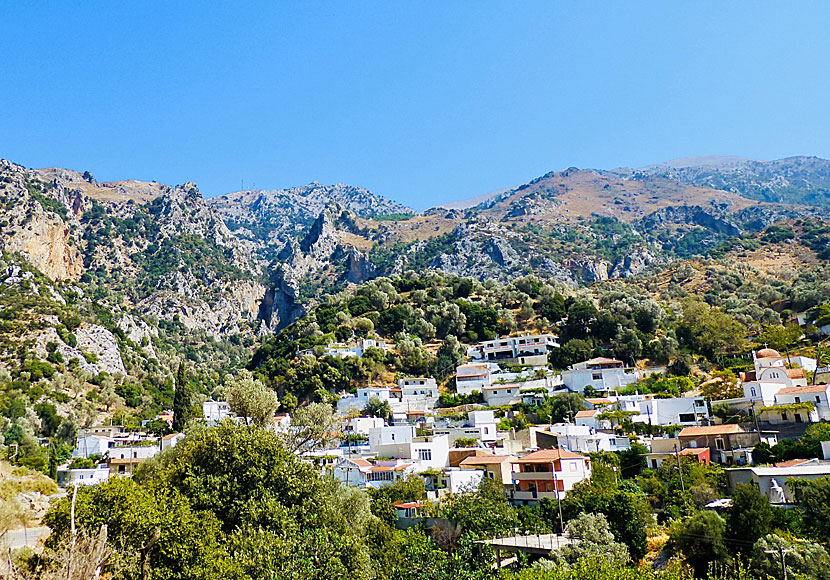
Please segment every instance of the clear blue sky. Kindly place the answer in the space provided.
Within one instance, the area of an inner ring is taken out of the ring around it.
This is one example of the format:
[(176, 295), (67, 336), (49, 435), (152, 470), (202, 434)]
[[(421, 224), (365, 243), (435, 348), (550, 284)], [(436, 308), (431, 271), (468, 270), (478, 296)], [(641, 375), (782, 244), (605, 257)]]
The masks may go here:
[(91, 171), (100, 180), (135, 178), (175, 184), (195, 180), (206, 197), (239, 189), (243, 177), (247, 187), (278, 188), (318, 181), (358, 184), (420, 209), (439, 202), (473, 196), (570, 166), (605, 168), (643, 165), (696, 154), (734, 154), (766, 159), (802, 154), (830, 157), (830, 33), (830, 5), (825, 3), (745, 2), (620, 2), (606, 2), (184, 2), (6, 2), (0, 20), (0, 156), (30, 167), (59, 166)]

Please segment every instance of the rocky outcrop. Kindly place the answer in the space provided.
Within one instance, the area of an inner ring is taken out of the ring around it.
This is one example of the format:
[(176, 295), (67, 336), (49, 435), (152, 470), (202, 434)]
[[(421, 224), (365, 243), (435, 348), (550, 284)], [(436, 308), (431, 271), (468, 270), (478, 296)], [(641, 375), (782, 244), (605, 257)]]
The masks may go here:
[(264, 241), (276, 236), (283, 238), (301, 231), (315, 221), (333, 202), (352, 213), (362, 217), (380, 214), (412, 213), (412, 209), (361, 188), (344, 184), (324, 185), (314, 182), (305, 186), (278, 190), (240, 191), (210, 199), (208, 203), (220, 213), (226, 222), (246, 228), (251, 236)]
[(613, 267), (609, 275), (612, 278), (628, 278), (642, 273), (651, 265), (657, 263), (665, 263), (664, 259), (659, 257), (650, 249), (646, 247), (639, 247), (631, 253), (622, 257)]
[(582, 258), (572, 261), (572, 267), (583, 280), (588, 283), (592, 283), (609, 279), (609, 262), (603, 259), (586, 258)]
[(723, 216), (717, 216), (701, 207), (693, 206), (674, 206), (661, 209), (641, 219), (641, 229), (650, 230), (668, 224), (677, 224), (681, 223), (698, 225), (714, 232), (728, 236), (738, 236), (743, 232), (738, 224)]

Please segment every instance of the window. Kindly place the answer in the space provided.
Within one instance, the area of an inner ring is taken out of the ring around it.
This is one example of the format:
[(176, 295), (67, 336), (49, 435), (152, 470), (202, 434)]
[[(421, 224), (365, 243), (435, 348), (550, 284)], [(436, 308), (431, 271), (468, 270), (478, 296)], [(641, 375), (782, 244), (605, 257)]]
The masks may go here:
[(598, 381), (596, 380), (602, 380), (602, 374), (597, 372), (593, 373), (592, 374), (592, 380)]
[(678, 415), (680, 423), (687, 422), (694, 422), (695, 420), (695, 414), (693, 413), (681, 413)]
[(701, 399), (702, 400), (696, 400), (695, 403), (696, 406), (701, 407), (705, 406), (705, 401)]
[(795, 403), (800, 403), (801, 401), (801, 400), (800, 396), (795, 396)]
[(570, 471), (575, 472), (576, 470), (576, 464), (575, 462), (571, 462), (570, 465)]
[(418, 452), (418, 456), (421, 461), (431, 461), (432, 457), (430, 449), (419, 449)]
[(784, 422), (785, 421), (788, 419), (786, 411), (782, 411), (781, 414), (781, 418)]
[(716, 448), (719, 450), (724, 450), (725, 448), (725, 444), (723, 439), (716, 439)]
[(815, 399), (816, 404), (819, 404), (820, 402), (820, 397), (818, 396), (816, 396)]
[(751, 396), (753, 397), (757, 396), (755, 387), (751, 387)]

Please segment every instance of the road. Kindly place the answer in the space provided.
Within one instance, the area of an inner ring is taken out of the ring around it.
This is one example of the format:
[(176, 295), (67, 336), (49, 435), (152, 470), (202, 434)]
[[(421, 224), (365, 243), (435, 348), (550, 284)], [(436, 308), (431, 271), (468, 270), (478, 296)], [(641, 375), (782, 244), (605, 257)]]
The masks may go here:
[(43, 526), (38, 527), (22, 528), (8, 531), (4, 537), (0, 540), (0, 544), (4, 548), (19, 548), (25, 546), (36, 547), (39, 539), (47, 537), (50, 532), (50, 528)]

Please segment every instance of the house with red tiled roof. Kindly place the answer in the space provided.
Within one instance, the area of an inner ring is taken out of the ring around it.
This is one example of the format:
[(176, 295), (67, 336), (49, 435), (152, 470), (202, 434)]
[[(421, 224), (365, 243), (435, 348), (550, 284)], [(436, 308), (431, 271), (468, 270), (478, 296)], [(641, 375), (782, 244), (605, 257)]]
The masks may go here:
[(577, 412), (574, 418), (575, 425), (587, 426), (593, 429), (611, 429), (611, 422), (606, 419), (600, 419), (599, 417), (604, 411), (601, 409), (585, 409)]
[(653, 469), (657, 469), (664, 461), (676, 462), (677, 455), (685, 457), (693, 457), (701, 464), (709, 465), (711, 461), (711, 450), (707, 447), (701, 448), (688, 448), (681, 450), (676, 454), (672, 451), (656, 452), (651, 452), (646, 455), (646, 462), (647, 466)]
[(687, 427), (679, 432), (677, 438), (680, 444), (680, 449), (688, 449), (709, 448), (714, 461), (729, 465), (736, 464), (740, 465), (752, 463), (751, 455), (752, 449), (759, 443), (760, 439), (758, 432), (747, 432), (739, 425), (731, 424)]
[(484, 476), (497, 482), (503, 485), (509, 486), (513, 484), (512, 476), (514, 469), (513, 461), (518, 458), (513, 455), (496, 455), (489, 453), (483, 453), (472, 456), (469, 456), (460, 462), (461, 469), (475, 469), (484, 471)]
[(564, 498), (576, 483), (591, 477), (591, 462), (587, 456), (561, 449), (544, 449), (529, 454), (512, 461), (515, 470), (512, 475), (514, 488), (511, 492), (511, 500), (520, 504), (536, 504), (543, 498), (556, 499)]
[(161, 438), (161, 450), (163, 451), (166, 449), (173, 447), (180, 441), (184, 438), (184, 433), (172, 433), (167, 435), (166, 435)]
[(379, 488), (399, 481), (415, 471), (415, 463), (402, 460), (376, 460), (370, 461), (364, 458), (346, 457), (340, 457), (332, 469), (332, 476), (343, 484), (352, 487), (369, 488)]

